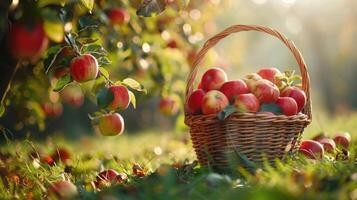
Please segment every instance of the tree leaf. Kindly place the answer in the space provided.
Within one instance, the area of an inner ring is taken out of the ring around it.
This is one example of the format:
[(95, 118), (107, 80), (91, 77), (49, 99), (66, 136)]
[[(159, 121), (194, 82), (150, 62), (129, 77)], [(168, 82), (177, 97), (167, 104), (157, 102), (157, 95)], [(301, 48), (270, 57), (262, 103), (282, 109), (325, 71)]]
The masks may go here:
[(122, 83), (123, 84), (137, 91), (140, 91), (145, 93), (146, 95), (147, 91), (140, 83), (135, 80), (131, 78), (127, 78), (123, 80)]
[(83, 45), (88, 44), (92, 44), (98, 41), (98, 38), (84, 37), (80, 38), (78, 38), (77, 41), (81, 44)]
[(80, 3), (86, 8), (90, 11), (92, 11), (94, 4), (94, 0), (80, 0)]
[(104, 108), (108, 107), (108, 105), (112, 102), (114, 98), (114, 94), (106, 87), (101, 87), (103, 88), (100, 88), (97, 94), (97, 103), (99, 107)]
[(141, 4), (136, 13), (139, 16), (145, 17), (149, 17), (160, 14), (161, 13), (165, 10), (166, 6), (165, 0), (143, 0), (145, 1)]
[(232, 114), (238, 111), (233, 105), (229, 105), (220, 112), (219, 112), (217, 116), (219, 120), (223, 120), (225, 119)]
[(135, 94), (131, 91), (129, 91), (130, 101), (134, 108), (136, 108), (136, 99)]
[(55, 46), (51, 46), (47, 51), (47, 55), (45, 60), (44, 61), (45, 70), (46, 74), (47, 74), (52, 67), (52, 66), (56, 60), (56, 59), (58, 55), (65, 47), (63, 47), (60, 45), (53, 45)]
[(89, 44), (87, 45), (83, 45), (81, 49), (81, 53), (84, 54), (92, 54), (93, 56), (97, 56), (97, 58), (99, 54), (99, 56), (103, 56), (107, 55), (107, 51), (100, 45), (98, 44)]
[(6, 110), (4, 105), (0, 104), (0, 117), (2, 117), (4, 115), (5, 111)]
[(68, 1), (69, 0), (39, 0), (37, 4), (38, 4), (39, 7), (44, 7), (48, 5), (59, 5), (63, 7)]
[(47, 36), (53, 41), (57, 43), (59, 43), (63, 41), (64, 37), (64, 28), (63, 24), (59, 21), (53, 21), (45, 20), (44, 23), (44, 29), (46, 33)]
[(102, 75), (106, 78), (109, 79), (109, 73), (105, 68), (101, 67), (99, 67), (99, 70)]
[(275, 103), (271, 103), (267, 104), (262, 104), (261, 107), (260, 112), (271, 112), (277, 114), (282, 114), (282, 111), (280, 107)]
[(61, 77), (60, 77), (55, 86), (53, 90), (53, 91), (58, 92), (60, 91), (67, 85), (71, 82), (72, 82), (72, 78), (70, 74), (66, 74), (68, 75), (65, 75)]
[(111, 62), (107, 57), (104, 56), (100, 57), (98, 60), (97, 58), (98, 64), (99, 66), (111, 64)]

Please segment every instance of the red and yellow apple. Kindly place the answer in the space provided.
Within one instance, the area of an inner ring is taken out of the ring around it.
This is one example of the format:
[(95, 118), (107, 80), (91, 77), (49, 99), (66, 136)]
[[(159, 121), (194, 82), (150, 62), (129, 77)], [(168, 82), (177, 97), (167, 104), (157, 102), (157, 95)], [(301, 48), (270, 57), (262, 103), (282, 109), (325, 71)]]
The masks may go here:
[(244, 94), (249, 93), (249, 90), (246, 84), (243, 80), (236, 80), (234, 81), (230, 81), (226, 82), (221, 86), (220, 91), (224, 94), (225, 94), (229, 101), (232, 102), (233, 102), (236, 97), (241, 94)]
[(212, 68), (208, 70), (203, 74), (202, 79), (201, 81), (203, 90), (207, 91), (214, 90), (219, 90), (223, 84), (227, 81), (227, 76), (225, 72), (222, 69), (218, 68)]
[(105, 170), (100, 172), (97, 176), (96, 178), (97, 182), (103, 181), (107, 181), (111, 182), (115, 181), (117, 177), (119, 174), (118, 172), (113, 169), (108, 169), (110, 170)]
[(62, 115), (63, 111), (63, 107), (61, 103), (52, 103), (49, 102), (41, 104), (41, 107), (44, 112), (46, 116), (53, 117), (58, 117)]
[(71, 105), (75, 107), (79, 107), (83, 105), (84, 101), (84, 95), (82, 90), (81, 87), (76, 84), (71, 84), (67, 86), (61, 91), (60, 92), (61, 99), (66, 103)]
[(170, 116), (175, 115), (179, 110), (179, 97), (178, 97), (175, 95), (169, 95), (171, 96), (164, 97), (160, 100), (159, 105), (159, 110), (163, 115)]
[(80, 56), (79, 56), (72, 59), (70, 66), (70, 71), (72, 78), (76, 81), (80, 83), (86, 82), (92, 80), (96, 78), (98, 74), (98, 63), (96, 58), (90, 54), (85, 54)]
[(130, 100), (129, 90), (124, 86), (121, 85), (117, 86), (113, 86), (109, 87), (109, 92), (110, 90), (113, 94), (113, 98), (114, 97), (111, 103), (108, 105), (108, 109), (113, 110), (119, 109), (124, 110), (129, 106)]
[(113, 25), (120, 25), (128, 23), (130, 20), (130, 16), (127, 10), (123, 8), (112, 8), (107, 11), (107, 15), (110, 21)]
[(213, 114), (217, 113), (221, 111), (227, 106), (229, 105), (229, 102), (226, 96), (221, 92), (217, 90), (211, 90), (204, 95), (202, 102), (202, 110), (203, 114)]
[(255, 88), (255, 86), (256, 82), (262, 79), (257, 73), (252, 73), (247, 75), (243, 78), (243, 79), (247, 85), (250, 91), (252, 92)]
[(289, 97), (293, 98), (296, 102), (298, 107), (298, 112), (300, 112), (302, 110), (306, 103), (306, 95), (304, 91), (297, 87), (289, 87), (291, 86), (287, 87), (281, 92), (281, 96), (284, 97)]
[(238, 95), (233, 104), (238, 110), (238, 111), (243, 113), (250, 112), (258, 112), (260, 108), (260, 103), (256, 96), (250, 93), (246, 94), (242, 94)]
[(268, 80), (263, 79), (255, 82), (250, 88), (252, 93), (258, 98), (261, 103), (270, 103), (274, 102), (279, 98), (280, 92), (277, 86)]
[(329, 138), (324, 138), (318, 141), (318, 142), (323, 145), (325, 151), (329, 153), (333, 153), (334, 152), (336, 148), (336, 144), (335, 144), (334, 140), (333, 140)]
[(41, 162), (50, 165), (48, 166), (53, 166), (55, 165), (55, 161), (52, 157), (51, 155), (42, 155), (41, 158)]
[(107, 136), (111, 136), (120, 135), (123, 133), (124, 129), (124, 120), (120, 114), (116, 113), (111, 113), (113, 114), (108, 114), (104, 115), (99, 118), (98, 127), (102, 135)]
[(334, 140), (337, 146), (340, 146), (347, 149), (348, 148), (351, 141), (351, 137), (349, 133), (347, 132), (343, 132), (345, 133), (339, 133), (335, 136), (333, 140)]
[(71, 155), (69, 151), (65, 148), (56, 148), (51, 157), (57, 162), (57, 161), (61, 161), (62, 163), (66, 164), (70, 161), (71, 157)]
[(287, 116), (289, 116), (297, 114), (298, 110), (297, 105), (294, 99), (290, 97), (279, 97), (276, 103), (280, 108), (283, 114)]
[(204, 90), (200, 89), (196, 89), (198, 90), (193, 91), (191, 95), (189, 96), (188, 103), (188, 107), (190, 112), (194, 114), (198, 114), (202, 112), (202, 106), (203, 98), (205, 94)]
[(72, 199), (79, 194), (78, 193), (76, 186), (71, 182), (67, 181), (57, 181), (53, 183), (52, 182), (50, 189), (50, 191), (60, 199)]
[(323, 146), (319, 142), (312, 140), (303, 140), (299, 149), (299, 152), (303, 154), (309, 158), (312, 159), (322, 159), (324, 154), (324, 150)]
[(275, 84), (275, 85), (280, 86), (281, 82), (278, 78), (277, 80), (277, 76), (281, 76), (283, 74), (277, 69), (272, 67), (270, 68), (264, 68), (260, 69), (257, 73), (258, 74), (264, 79), (268, 80)]
[(12, 24), (12, 25), (8, 34), (8, 45), (12, 54), (16, 59), (35, 60), (39, 58), (44, 52), (47, 49), (49, 41), (47, 36), (46, 36), (45, 32), (41, 23), (36, 24), (31, 27), (16, 22)]

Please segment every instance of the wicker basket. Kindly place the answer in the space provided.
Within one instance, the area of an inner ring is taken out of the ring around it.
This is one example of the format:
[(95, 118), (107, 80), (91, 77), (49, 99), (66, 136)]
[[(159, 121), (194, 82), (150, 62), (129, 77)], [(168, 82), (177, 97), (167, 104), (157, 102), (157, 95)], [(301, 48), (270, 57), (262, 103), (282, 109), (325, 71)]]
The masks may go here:
[[(266, 160), (272, 163), (276, 159), (282, 159), (287, 152), (296, 152), (300, 145), (302, 134), (304, 129), (311, 121), (311, 107), (309, 78), (305, 62), (301, 54), (292, 41), (288, 40), (284, 35), (275, 30), (266, 27), (251, 25), (235, 25), (228, 28), (209, 39), (204, 45), (197, 55), (188, 78), (186, 91), (185, 108), (185, 122), (190, 128), (190, 132), (195, 152), (200, 163), (205, 166), (209, 166), (215, 168), (224, 168), (231, 167), (233, 155), (242, 155), (255, 163), (259, 163)], [(302, 87), (305, 92), (307, 97), (307, 101), (306, 105), (301, 113), (292, 116), (278, 115), (269, 115), (261, 113), (234, 113), (224, 120), (219, 120), (216, 114), (208, 115), (193, 115), (188, 112), (187, 103), (188, 98), (193, 91), (193, 83), (196, 78), (199, 64), (209, 49), (216, 45), (219, 41), (231, 34), (243, 31), (250, 31), (252, 30), (262, 32), (274, 36), (284, 43), (290, 50), (293, 54), (299, 66), (302, 79)]]

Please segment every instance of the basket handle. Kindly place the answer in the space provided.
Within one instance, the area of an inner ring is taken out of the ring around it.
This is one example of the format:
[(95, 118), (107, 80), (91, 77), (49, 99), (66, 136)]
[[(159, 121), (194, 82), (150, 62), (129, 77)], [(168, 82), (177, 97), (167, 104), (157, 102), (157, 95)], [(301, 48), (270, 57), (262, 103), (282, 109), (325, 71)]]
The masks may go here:
[(189, 114), (187, 103), (189, 95), (193, 92), (193, 83), (196, 78), (198, 70), (198, 66), (209, 49), (213, 47), (221, 40), (233, 33), (245, 31), (256, 31), (266, 33), (273, 36), (277, 38), (285, 44), (290, 50), (294, 56), (299, 66), (300, 71), (302, 78), (302, 88), (306, 94), (307, 100), (305, 107), (302, 112), (308, 116), (310, 122), (312, 117), (311, 112), (310, 87), (310, 82), (309, 75), (307, 71), (307, 67), (303, 58), (300, 52), (297, 48), (294, 43), (285, 36), (279, 32), (270, 28), (257, 25), (234, 25), (227, 28), (221, 32), (215, 35), (208, 40), (206, 42), (200, 50), (197, 55), (191, 69), (190, 73), (188, 77), (187, 82), (185, 97), (185, 116), (188, 116)]

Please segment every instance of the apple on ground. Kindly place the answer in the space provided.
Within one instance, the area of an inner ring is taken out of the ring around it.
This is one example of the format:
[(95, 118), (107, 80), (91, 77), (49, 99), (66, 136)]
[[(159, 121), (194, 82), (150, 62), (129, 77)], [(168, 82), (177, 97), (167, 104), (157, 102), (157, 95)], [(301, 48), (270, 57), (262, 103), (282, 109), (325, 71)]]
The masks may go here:
[(281, 92), (281, 96), (284, 97), (289, 97), (293, 98), (296, 102), (298, 107), (298, 112), (300, 112), (302, 110), (306, 103), (306, 96), (305, 92), (301, 89), (297, 87), (289, 87), (291, 86), (287, 87)]
[(335, 144), (334, 140), (333, 140), (329, 138), (324, 138), (318, 141), (318, 142), (323, 145), (325, 151), (329, 153), (334, 153), (336, 148), (336, 144)]
[(287, 116), (291, 116), (297, 114), (297, 105), (294, 99), (290, 97), (279, 97), (276, 103), (281, 110), (283, 114)]
[(300, 147), (299, 152), (303, 154), (309, 158), (312, 159), (322, 159), (324, 154), (324, 150), (323, 146), (319, 142), (312, 140), (303, 140)]
[(48, 164), (50, 166), (54, 166), (55, 164), (55, 160), (50, 156), (52, 155), (43, 155), (41, 158), (41, 162), (44, 163)]
[(238, 110), (238, 111), (243, 113), (250, 112), (258, 112), (260, 108), (260, 103), (256, 96), (250, 93), (246, 94), (242, 94), (238, 95), (233, 104)]
[(250, 91), (252, 92), (254, 90), (256, 82), (262, 79), (259, 74), (255, 73), (251, 73), (251, 74), (246, 75), (243, 79), (247, 85)]
[(349, 133), (347, 132), (343, 132), (345, 133), (340, 133), (336, 134), (336, 135), (333, 140), (334, 140), (337, 146), (340, 146), (346, 149), (348, 149), (349, 146), (351, 141), (351, 137)]
[(244, 81), (242, 80), (236, 80), (234, 81), (230, 81), (226, 82), (221, 86), (220, 91), (224, 94), (225, 94), (229, 101), (229, 102), (233, 102), (236, 97), (241, 94), (245, 94), (250, 92), (249, 91), (248, 87)]
[(26, 25), (16, 22), (12, 24), (9, 34), (8, 32), (8, 45), (10, 49), (11, 54), (17, 59), (31, 60), (35, 60), (39, 58), (44, 52), (47, 49), (49, 41), (46, 35), (42, 24), (38, 23), (30, 27)]
[(112, 101), (108, 106), (108, 109), (113, 110), (119, 109), (124, 110), (129, 106), (130, 100), (129, 90), (124, 86), (121, 85), (117, 86), (113, 86), (109, 87), (109, 89), (113, 94), (114, 97)]
[(222, 69), (218, 68), (211, 68), (204, 73), (201, 80), (203, 90), (207, 91), (214, 90), (219, 90), (223, 84), (227, 81), (227, 76), (225, 72)]
[(270, 103), (274, 102), (279, 98), (280, 94), (280, 92), (277, 86), (268, 80), (263, 79), (255, 82), (251, 88), (250, 88), (252, 93), (258, 98), (261, 103)]
[(202, 106), (203, 98), (205, 94), (204, 90), (200, 89), (196, 89), (198, 90), (193, 91), (191, 95), (189, 96), (188, 103), (188, 107), (190, 112), (194, 114), (198, 114), (202, 112)]
[(127, 10), (123, 8), (112, 8), (107, 11), (107, 15), (110, 21), (113, 25), (118, 25), (127, 24), (130, 20), (130, 16)]
[(282, 74), (277, 68), (271, 67), (269, 68), (263, 68), (258, 71), (257, 74), (259, 74), (262, 78), (270, 81), (276, 85), (279, 86), (281, 85), (281, 82), (278, 78), (277, 80), (277, 76), (281, 76)]
[(79, 194), (78, 193), (76, 186), (71, 182), (67, 181), (57, 181), (53, 183), (52, 183), (50, 187), (50, 191), (60, 199), (72, 199)]
[(70, 66), (70, 70), (72, 78), (76, 81), (80, 83), (86, 82), (92, 80), (96, 78), (98, 74), (98, 63), (96, 58), (90, 54), (85, 54), (80, 56), (79, 56), (72, 59)]
[(107, 136), (111, 136), (120, 135), (123, 133), (124, 129), (124, 120), (120, 114), (116, 113), (111, 113), (113, 114), (108, 114), (104, 115), (99, 118), (98, 127), (102, 135)]
[(66, 164), (70, 161), (71, 157), (71, 155), (69, 151), (65, 148), (56, 148), (51, 157), (56, 161), (60, 161), (65, 164)]
[(203, 114), (214, 114), (218, 113), (224, 109), (225, 107), (229, 105), (229, 102), (226, 96), (221, 92), (217, 90), (211, 90), (204, 95), (202, 102), (202, 110)]
[(325, 138), (328, 138), (326, 133), (324, 132), (322, 132), (312, 138), (312, 140), (317, 141), (319, 141)]
[(160, 100), (159, 105), (159, 109), (160, 113), (167, 116), (171, 116), (176, 114), (179, 110), (179, 101), (180, 101), (178, 96), (174, 95), (169, 95), (171, 96), (164, 97)]
[(110, 170), (105, 170), (100, 172), (97, 176), (96, 178), (97, 182), (104, 181), (108, 181), (110, 182), (115, 181), (116, 178), (119, 174), (116, 170), (112, 169), (108, 169)]

